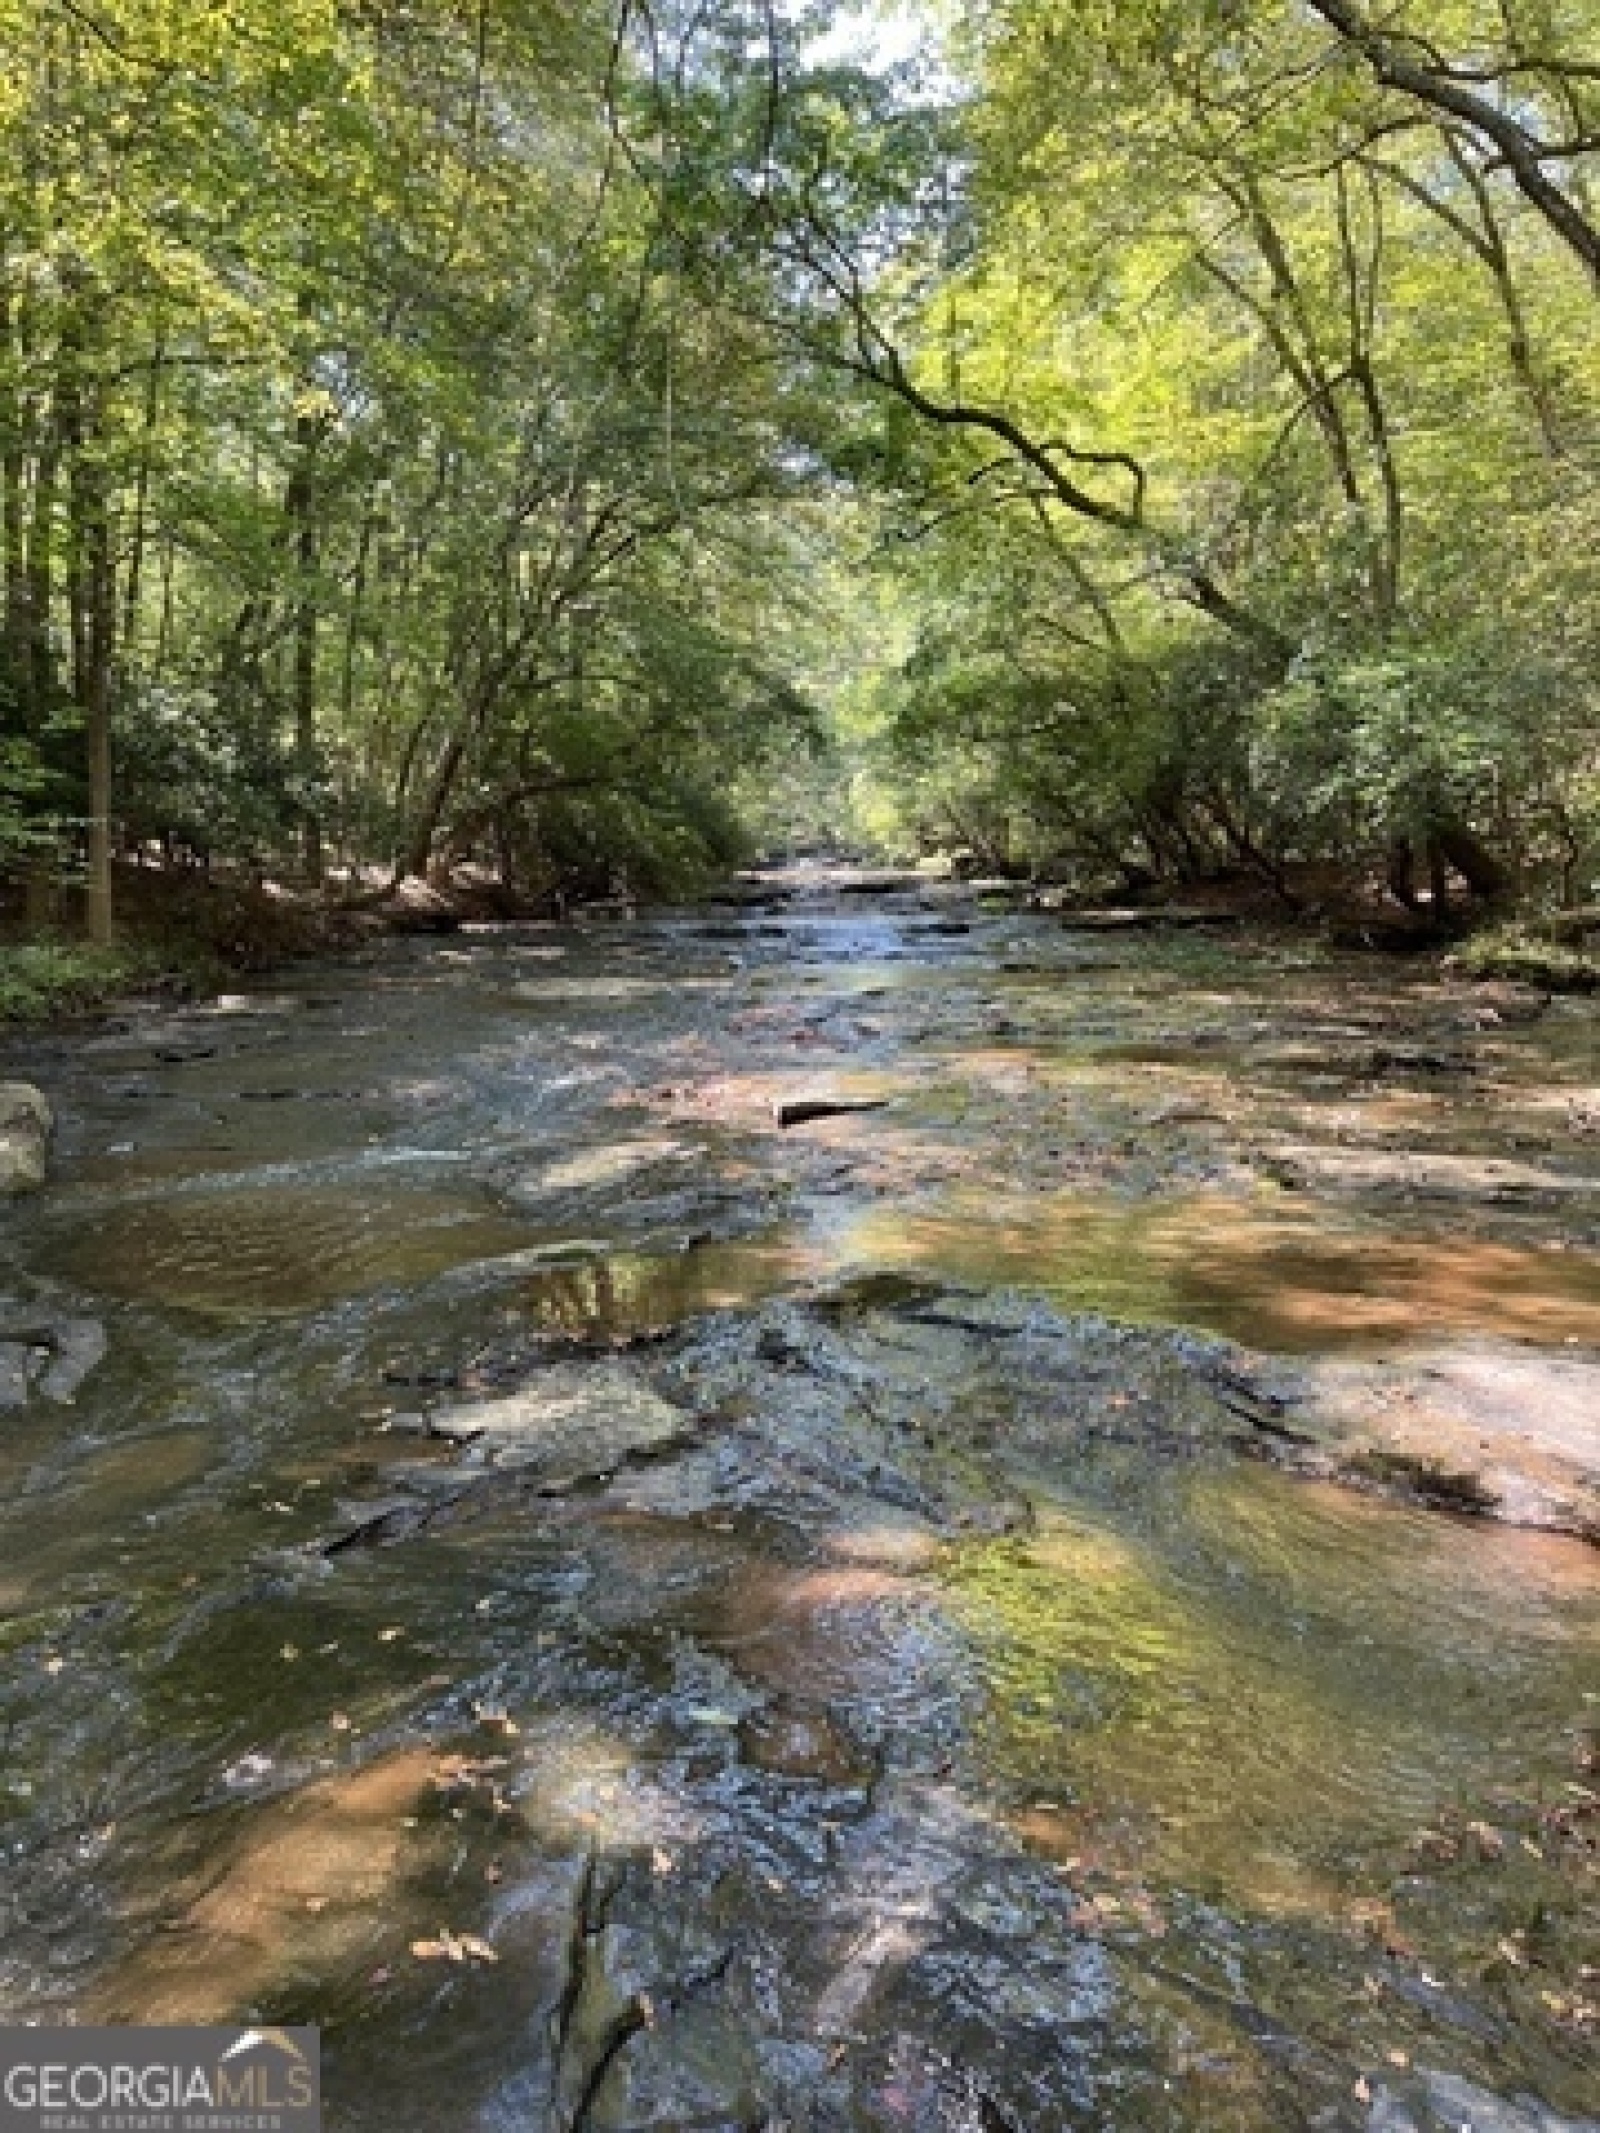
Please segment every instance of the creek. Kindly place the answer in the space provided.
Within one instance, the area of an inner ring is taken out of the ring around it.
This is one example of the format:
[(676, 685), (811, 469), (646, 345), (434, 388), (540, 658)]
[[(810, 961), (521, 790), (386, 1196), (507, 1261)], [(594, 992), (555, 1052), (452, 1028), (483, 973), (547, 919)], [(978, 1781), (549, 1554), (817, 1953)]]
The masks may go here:
[[(1154, 2129), (1556, 2133), (1599, 2126), (1600, 1934), (1600, 1048), (1593, 1002), (1541, 1002), (1232, 928), (1082, 930), (967, 886), (809, 867), (754, 878), (718, 907), (385, 944), (210, 1003), (12, 1043), (8, 1071), (44, 1086), (63, 1122), (50, 1188), (3, 1221), (4, 1337), (42, 1359), (63, 1325), (103, 1328), (107, 1349), (68, 1401), (21, 1393), (0, 1414), (0, 1996), (6, 2019), (319, 2022), (336, 2133)], [(782, 1130), (780, 1105), (841, 1109)]]

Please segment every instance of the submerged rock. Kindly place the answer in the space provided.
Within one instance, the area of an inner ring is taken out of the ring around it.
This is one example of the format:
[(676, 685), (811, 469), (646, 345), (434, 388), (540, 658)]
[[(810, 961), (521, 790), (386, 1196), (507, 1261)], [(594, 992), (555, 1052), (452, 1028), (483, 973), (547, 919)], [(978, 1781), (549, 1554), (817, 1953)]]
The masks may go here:
[(39, 1379), (38, 1389), (45, 1398), (61, 1403), (69, 1403), (75, 1399), (84, 1382), (103, 1360), (108, 1350), (107, 1335), (101, 1322), (90, 1319), (63, 1319), (51, 1323), (47, 1333), (47, 1343), (52, 1352), (52, 1359)]
[(39, 1190), (46, 1182), (49, 1144), (55, 1125), (52, 1109), (41, 1091), (28, 1082), (0, 1082), (0, 1195), (18, 1195)]
[(1489, 982), (1474, 987), (1466, 998), (1470, 1026), (1524, 1025), (1536, 1022), (1551, 1010), (1553, 1002), (1551, 992), (1539, 986), (1509, 982)]
[(1558, 2114), (1531, 2097), (1500, 2098), (1462, 2077), (1428, 2070), (1404, 2097), (1385, 2085), (1374, 2090), (1366, 2133), (1536, 2133), (1597, 2133), (1600, 2122), (1590, 2117), (1578, 2119)]
[(738, 1731), (742, 1758), (753, 1767), (774, 1776), (841, 1787), (865, 1786), (875, 1773), (875, 1765), (827, 1710), (798, 1707), (780, 1700), (744, 1718)]
[(0, 1312), (0, 1408), (24, 1406), (32, 1391), (51, 1401), (68, 1404), (74, 1400), (86, 1379), (106, 1357), (108, 1341), (104, 1326), (96, 1319), (57, 1315), (45, 1310), (13, 1307)]
[(25, 1406), (28, 1398), (30, 1369), (33, 1358), (28, 1347), (17, 1343), (0, 1344), (0, 1409), (13, 1409)]

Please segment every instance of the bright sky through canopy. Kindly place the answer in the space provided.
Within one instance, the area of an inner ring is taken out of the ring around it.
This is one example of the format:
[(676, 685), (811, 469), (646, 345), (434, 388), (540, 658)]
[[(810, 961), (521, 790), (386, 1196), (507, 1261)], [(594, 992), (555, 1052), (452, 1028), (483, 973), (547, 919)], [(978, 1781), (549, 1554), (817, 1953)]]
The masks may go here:
[(829, 32), (811, 45), (808, 55), (814, 63), (826, 64), (834, 60), (854, 61), (885, 70), (914, 58), (929, 43), (932, 26), (925, 10), (898, 4), (892, 4), (855, 7), (844, 11)]

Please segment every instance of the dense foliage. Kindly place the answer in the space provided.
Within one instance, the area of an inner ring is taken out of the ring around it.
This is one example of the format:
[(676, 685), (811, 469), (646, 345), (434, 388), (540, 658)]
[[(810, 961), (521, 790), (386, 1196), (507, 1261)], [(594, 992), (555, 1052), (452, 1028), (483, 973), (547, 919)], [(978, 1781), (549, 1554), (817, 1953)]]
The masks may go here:
[(619, 140), (618, 111), (638, 67), (608, 12), (537, 0), (430, 0), (366, 7), (314, 0), (197, 10), (166, 0), (8, 0), (0, 10), (0, 420), (5, 548), (0, 835), (46, 905), (54, 875), (86, 862), (92, 931), (106, 933), (114, 851), (299, 869), (316, 878), (332, 858), (422, 868), (482, 848), (523, 879), (604, 888), (619, 871), (638, 887), (729, 856), (737, 835), (720, 795), (728, 771), (805, 715), (769, 648), (785, 595), (782, 539), (759, 531), (787, 490), (772, 407), (736, 340), (687, 306), (669, 256), (656, 178)]
[(838, 754), (819, 762), (818, 697), (857, 760), (856, 818), (907, 850), (939, 844), (1100, 884), (1241, 869), (1295, 901), (1329, 868), (1379, 879), (1412, 905), (1447, 895), (1589, 897), (1600, 869), (1600, 757), (1596, 745), (1600, 475), (1600, 59), (1587, 0), (988, 0), (926, 11), (923, 65), (845, 64), (816, 39), (842, 9), (539, 0), (248, 0), (199, 12), (164, 0), (0, 0), (1, 865), (46, 916), (61, 878), (86, 878), (89, 930), (107, 935), (116, 854), (259, 869), (434, 871), (479, 858), (525, 890), (670, 887), (785, 825), (842, 827)]
[[(908, 841), (965, 842), (990, 864), (1049, 863), (1090, 880), (1244, 868), (1289, 898), (1325, 864), (1387, 880), (1400, 901), (1591, 891), (1600, 863), (1596, 597), (1600, 555), (1600, 211), (1591, 189), (1600, 142), (1600, 44), (1583, 1), (1398, 5), (1377, 13), (1295, 0), (990, 0), (957, 11), (944, 66), (899, 84), (814, 73), (772, 123), (751, 70), (742, 151), (781, 331), (857, 392), (859, 414), (832, 443), (838, 470), (883, 500), (885, 563), (910, 639), (858, 716), (876, 737), (873, 802)], [(757, 252), (710, 244), (713, 277), (730, 295)]]

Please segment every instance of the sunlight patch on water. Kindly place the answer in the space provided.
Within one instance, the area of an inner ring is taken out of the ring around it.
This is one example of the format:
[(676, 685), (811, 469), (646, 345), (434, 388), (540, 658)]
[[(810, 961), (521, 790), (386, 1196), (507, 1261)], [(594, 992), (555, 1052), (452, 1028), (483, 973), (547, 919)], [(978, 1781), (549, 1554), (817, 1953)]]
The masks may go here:
[(1449, 1333), (1488, 1331), (1544, 1343), (1600, 1340), (1600, 1257), (1589, 1253), (1548, 1252), (1488, 1241), (1358, 1225), (1313, 1209), (1282, 1211), (1269, 1201), (1203, 1193), (1181, 1202), (1134, 1203), (1076, 1194), (1009, 1194), (965, 1189), (945, 1195), (928, 1211), (873, 1209), (849, 1222), (839, 1240), (850, 1261), (968, 1281), (1037, 1290), (1070, 1310), (1092, 1310), (1144, 1322), (1193, 1324), (1268, 1350), (1306, 1353)]
[(1020, 1795), (1015, 1824), (1046, 1852), (1133, 1857), (1191, 1888), (1270, 1912), (1328, 1916), (1333, 1892), (1375, 1846), (1401, 1843), (1444, 1802), (1470, 1796), (1474, 1785), (1511, 1783), (1581, 1711), (1600, 1638), (1600, 1590), (1572, 1573), (1582, 1547), (1504, 1531), (1480, 1554), (1440, 1521), (1256, 1469), (1191, 1476), (1166, 1516), (1137, 1531), (1077, 1512), (1050, 1511), (1034, 1536), (967, 1549), (946, 1575), (950, 1606), (980, 1651), (990, 1698), (986, 1749), (1000, 1778)]
[(578, 1845), (601, 1852), (624, 1852), (666, 1842), (690, 1843), (702, 1834), (702, 1820), (678, 1793), (642, 1768), (635, 1752), (619, 1737), (578, 1717), (561, 1716), (534, 1725), (525, 1743), (526, 1767), (512, 1790), (530, 1829), (547, 1844), (562, 1848)]
[(235, 2017), (293, 1974), (322, 1975), (393, 1947), (404, 1914), (395, 1900), (417, 1843), (410, 1828), (439, 1768), (432, 1751), (407, 1748), (350, 1775), (328, 1780), (254, 1813), (222, 1866), (208, 1875), (208, 1886), (169, 1917), (167, 1932), (147, 1943), (103, 1982), (90, 2012), (99, 2020), (201, 2023)]

